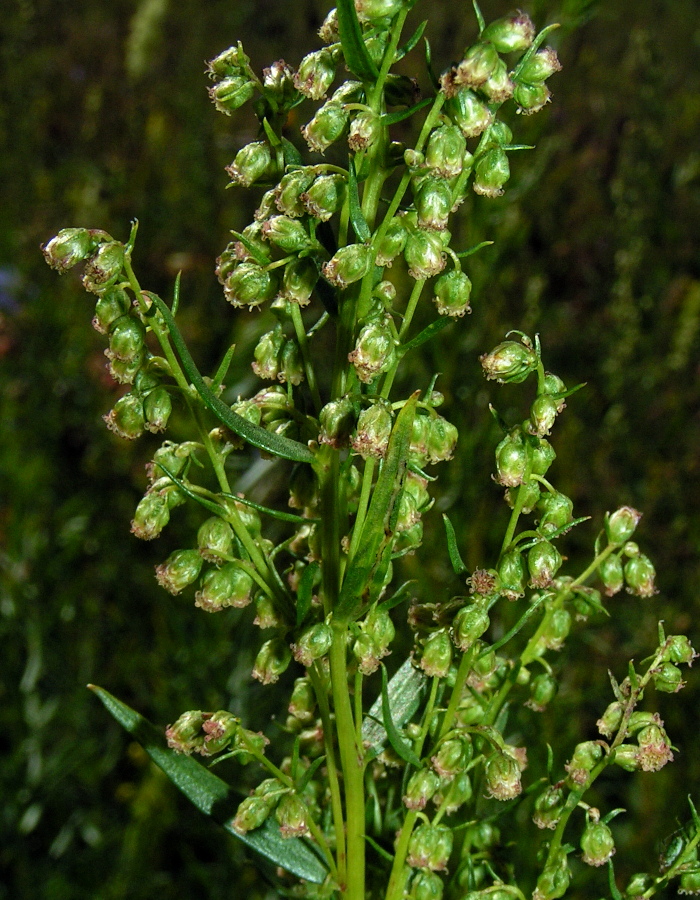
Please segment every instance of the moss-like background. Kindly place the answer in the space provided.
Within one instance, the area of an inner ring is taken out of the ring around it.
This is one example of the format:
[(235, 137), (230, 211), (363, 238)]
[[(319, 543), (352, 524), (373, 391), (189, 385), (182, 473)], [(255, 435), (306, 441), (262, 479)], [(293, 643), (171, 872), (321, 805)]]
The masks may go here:
[[(258, 69), (283, 55), (293, 65), (311, 48), (326, 5), (310, 0), (211, 2), (14, 0), (0, 16), (0, 882), (0, 900), (69, 900), (262, 896), (266, 889), (238, 845), (189, 807), (83, 687), (97, 681), (162, 725), (185, 709), (231, 707), (261, 728), (284, 700), (248, 681), (254, 632), (244, 615), (209, 617), (158, 589), (151, 568), (190, 535), (186, 516), (156, 544), (140, 544), (127, 531), (156, 439), (127, 446), (106, 432), (100, 420), (117, 395), (102, 369), (103, 340), (90, 329), (91, 306), (73, 275), (60, 279), (43, 264), (38, 246), (65, 225), (99, 226), (124, 239), (133, 215), (141, 220), (136, 263), (145, 286), (168, 295), (175, 272), (183, 270), (184, 321), (195, 354), (205, 369), (234, 338), (240, 343), (242, 378), (254, 320), (225, 306), (212, 269), (231, 229), (246, 225), (254, 200), (226, 190), (223, 168), (255, 131), (247, 112), (227, 120), (215, 112), (205, 93), (204, 61), (240, 38)], [(661, 593), (652, 601), (615, 597), (612, 620), (594, 623), (572, 639), (558, 706), (539, 721), (563, 760), (577, 739), (593, 736), (595, 720), (609, 700), (608, 667), (622, 678), (628, 658), (642, 659), (653, 646), (657, 619), (700, 644), (697, 622), (700, 578), (700, 374), (698, 343), (700, 328), (700, 23), (694, 1), (535, 0), (524, 4), (537, 23), (562, 22), (554, 39), (565, 69), (551, 81), (555, 100), (541, 115), (517, 121), (517, 140), (538, 146), (514, 158), (511, 186), (502, 200), (469, 200), (455, 233), (462, 246), (493, 238), (496, 244), (470, 260), (474, 314), (460, 326), (448, 330), (404, 376), (405, 386), (422, 385), (439, 368), (448, 417), (461, 427), (459, 458), (443, 469), (439, 500), (425, 548), (408, 563), (412, 576), (461, 588), (449, 575), (438, 510), (449, 510), (470, 566), (489, 562), (507, 512), (489, 477), (497, 434), (487, 408), (490, 401), (511, 421), (526, 411), (527, 391), (485, 384), (477, 360), (512, 327), (542, 335), (546, 365), (572, 384), (585, 381), (556, 428), (556, 482), (595, 523), (571, 534), (571, 557), (584, 554), (605, 510), (627, 503), (645, 511), (638, 538), (656, 562)], [(657, 842), (687, 816), (686, 794), (700, 783), (697, 674), (682, 694), (657, 698), (679, 754), (660, 774), (621, 779), (602, 791), (602, 803), (629, 808), (618, 833), (620, 874), (653, 865)], [(448, 64), (475, 33), (471, 8), (434, 0), (426, 8), (434, 59)], [(483, 1), (487, 19), (507, 11), (508, 3)], [(603, 882), (598, 879), (581, 896), (603, 893)]]

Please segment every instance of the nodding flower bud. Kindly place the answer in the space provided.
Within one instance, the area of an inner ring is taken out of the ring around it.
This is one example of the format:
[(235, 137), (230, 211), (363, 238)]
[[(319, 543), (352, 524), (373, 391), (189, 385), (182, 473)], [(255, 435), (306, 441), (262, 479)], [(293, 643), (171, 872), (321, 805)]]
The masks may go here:
[(560, 784), (551, 785), (542, 792), (536, 799), (532, 818), (537, 827), (541, 829), (555, 829), (560, 819), (563, 812), (566, 800), (566, 796)]
[(491, 103), (502, 103), (509, 99), (513, 96), (515, 85), (509, 76), (508, 69), (505, 62), (499, 59), (498, 63), (494, 71), (484, 84), (481, 85), (480, 89), (488, 98)]
[(530, 696), (524, 705), (532, 710), (536, 712), (543, 712), (556, 695), (558, 688), (558, 682), (552, 675), (546, 672), (542, 672), (533, 678), (530, 684)]
[(235, 307), (246, 307), (253, 309), (274, 296), (276, 289), (276, 281), (274, 275), (253, 262), (243, 262), (234, 269), (224, 283), (224, 298)]
[(422, 179), (419, 186), (414, 192), (414, 202), (418, 215), (418, 227), (435, 231), (444, 231), (447, 227), (449, 215), (453, 205), (451, 187), (445, 178), (428, 176)]
[(549, 434), (560, 411), (561, 403), (548, 394), (541, 394), (536, 398), (531, 407), (528, 429), (531, 433), (543, 437)]
[(315, 624), (304, 631), (297, 642), (291, 646), (295, 660), (304, 666), (308, 667), (327, 653), (331, 647), (333, 635), (330, 626), (324, 622)]
[(472, 189), (478, 194), (492, 198), (500, 196), (504, 193), (503, 187), (510, 177), (510, 168), (507, 154), (500, 148), (494, 148), (487, 151), (477, 162), (475, 168), (475, 176)]
[(537, 51), (526, 60), (518, 72), (518, 80), (531, 85), (536, 85), (542, 83), (553, 74), (561, 70), (562, 67), (555, 51), (550, 46)]
[(236, 562), (225, 563), (220, 569), (213, 569), (207, 572), (202, 580), (201, 588), (195, 595), (195, 606), (207, 612), (215, 613), (230, 607), (242, 608), (248, 605), (252, 598), (253, 581), (250, 575)]
[(639, 555), (635, 556), (627, 561), (624, 566), (624, 576), (628, 593), (634, 594), (640, 597), (648, 597), (652, 596), (658, 592), (655, 585), (655, 569), (651, 561), (646, 555), (639, 553)]
[(473, 796), (473, 787), (470, 777), (467, 772), (461, 771), (450, 781), (443, 781), (439, 790), (433, 798), (433, 802), (441, 808), (447, 816), (455, 812), (465, 803), (469, 802)]
[(216, 106), (217, 110), (227, 115), (241, 107), (255, 95), (255, 84), (245, 75), (234, 75), (226, 78), (208, 89), (209, 96)]
[(600, 741), (587, 741), (577, 744), (571, 759), (564, 767), (568, 774), (567, 780), (574, 788), (586, 784), (593, 769), (603, 758), (604, 751)]
[(256, 616), (253, 623), (261, 629), (273, 628), (280, 625), (280, 619), (273, 603), (265, 594), (259, 594), (255, 601)]
[(87, 259), (94, 251), (101, 241), (111, 241), (110, 237), (106, 232), (81, 228), (64, 228), (41, 248), (46, 261), (50, 266), (62, 274), (78, 263)]
[(144, 415), (143, 404), (141, 398), (132, 393), (127, 393), (118, 400), (112, 410), (102, 418), (110, 430), (123, 439), (132, 440), (141, 436), (146, 426)]
[(287, 263), (284, 270), (281, 289), (278, 296), (285, 301), (296, 304), (301, 307), (307, 306), (310, 301), (311, 295), (318, 280), (319, 274), (317, 266), (313, 259), (309, 257), (296, 257)]
[(378, 20), (383, 19), (391, 19), (395, 17), (401, 9), (409, 5), (406, 0), (355, 0), (355, 6), (358, 17), (361, 22)]
[(254, 183), (272, 178), (276, 172), (276, 163), (271, 149), (268, 143), (260, 141), (250, 143), (239, 150), (233, 162), (225, 168), (231, 179), (232, 183), (247, 187)]
[(388, 323), (388, 318), (372, 321), (363, 327), (359, 333), (355, 347), (348, 355), (348, 359), (353, 365), (359, 379), (364, 383), (371, 383), (377, 375), (388, 370), (393, 362), (395, 355), (395, 346), (394, 337)]
[(409, 275), (416, 280), (423, 280), (439, 274), (445, 267), (444, 245), (442, 239), (437, 233), (423, 229), (419, 229), (409, 234), (405, 247), (404, 254), (409, 270)]
[(502, 556), (498, 566), (498, 575), (500, 583), (499, 591), (509, 600), (514, 601), (524, 595), (526, 572), (520, 551), (514, 550), (506, 553)]
[(152, 433), (159, 433), (164, 431), (167, 426), (172, 410), (172, 402), (168, 390), (162, 386), (158, 386), (147, 394), (143, 402), (143, 408), (145, 419), (145, 427)]
[(462, 172), (466, 150), (466, 140), (458, 126), (445, 124), (438, 127), (431, 132), (425, 154), (425, 164), (434, 174), (447, 179), (455, 177)]
[(344, 202), (346, 190), (346, 181), (343, 175), (337, 174), (318, 176), (307, 190), (300, 195), (299, 199), (306, 211), (313, 217), (322, 221), (328, 221), (340, 208)]
[(665, 643), (662, 648), (664, 652), (664, 661), (679, 664), (687, 664), (692, 666), (693, 660), (699, 656), (690, 643), (689, 639), (684, 635), (667, 636)]
[(208, 62), (207, 69), (210, 78), (218, 80), (234, 75), (241, 74), (245, 69), (249, 62), (249, 58), (245, 53), (240, 41), (236, 47), (230, 47)]
[(486, 760), (484, 771), (486, 789), (488, 796), (498, 800), (507, 801), (519, 796), (522, 791), (521, 776), (521, 769), (517, 759), (509, 753), (497, 751)]
[(519, 13), (498, 19), (488, 25), (481, 34), (482, 40), (490, 41), (499, 53), (506, 53), (525, 50), (531, 45), (535, 35), (535, 26), (527, 14)]
[(530, 344), (508, 340), (500, 344), (492, 351), (479, 357), (487, 379), (496, 380), (500, 383), (521, 383), (533, 372), (537, 369), (538, 363), (537, 354)]
[(347, 124), (349, 115), (341, 103), (331, 100), (319, 108), (313, 118), (301, 130), (303, 136), (312, 151), (322, 153), (342, 136)]
[(112, 287), (104, 290), (98, 295), (95, 308), (95, 314), (91, 325), (100, 333), (107, 334), (116, 322), (129, 311), (131, 304), (129, 297), (122, 288)]
[(418, 769), (410, 778), (406, 788), (406, 792), (403, 797), (403, 803), (408, 809), (417, 810), (423, 810), (440, 786), (440, 777), (432, 769)]
[(328, 89), (335, 78), (338, 52), (327, 48), (312, 52), (304, 57), (297, 72), (294, 77), (294, 85), (296, 89), (310, 99), (317, 100), (324, 98)]
[(700, 871), (687, 871), (682, 873), (679, 882), (677, 893), (680, 895), (696, 895), (700, 894)]
[(129, 316), (122, 316), (115, 323), (110, 335), (109, 348), (107, 352), (108, 358), (126, 361), (141, 359), (145, 344), (146, 330), (140, 320)]
[(316, 177), (316, 173), (313, 167), (303, 167), (286, 173), (274, 190), (276, 206), (281, 213), (290, 217), (301, 217), (307, 211), (300, 197), (313, 183)]
[(204, 745), (199, 752), (204, 756), (210, 756), (227, 748), (239, 731), (240, 720), (231, 713), (225, 710), (220, 710), (211, 714), (206, 714), (202, 727), (204, 734)]
[(201, 752), (205, 742), (205, 734), (202, 727), (210, 714), (197, 710), (190, 710), (181, 715), (174, 724), (168, 726), (165, 731), (168, 747), (176, 752), (189, 755), (193, 752)]
[(551, 93), (544, 83), (531, 84), (518, 81), (515, 85), (513, 96), (518, 108), (518, 112), (527, 115), (533, 114), (541, 110), (548, 103), (551, 98)]
[(636, 527), (642, 516), (640, 512), (630, 507), (625, 506), (620, 508), (611, 514), (607, 512), (605, 522), (605, 530), (609, 543), (623, 544), (630, 538), (636, 529)]
[(157, 566), (155, 570), (158, 583), (170, 593), (176, 595), (198, 578), (202, 567), (202, 558), (199, 552), (193, 549), (187, 549), (173, 552), (164, 563)]
[(366, 150), (370, 147), (377, 141), (381, 134), (381, 119), (377, 114), (370, 110), (361, 110), (351, 119), (348, 140), (348, 145), (353, 152), (360, 152)]
[(596, 867), (605, 865), (615, 852), (614, 840), (610, 828), (605, 824), (599, 821), (593, 821), (590, 817), (590, 811), (580, 842), (582, 852), (582, 860), (585, 864)]
[(568, 889), (571, 879), (571, 874), (568, 866), (566, 850), (560, 849), (554, 856), (551, 862), (547, 864), (538, 878), (535, 889), (532, 895), (532, 900), (555, 900), (564, 896)]
[(504, 437), (497, 446), (495, 452), (497, 473), (495, 477), (496, 482), (507, 487), (515, 487), (524, 483), (528, 468), (529, 462), (528, 448), (519, 429), (515, 430)]
[(417, 827), (410, 838), (406, 863), (411, 867), (436, 871), (446, 870), (453, 845), (453, 832), (449, 827), (442, 825), (434, 825), (423, 823)]
[(625, 890), (625, 897), (631, 900), (640, 900), (652, 885), (654, 880), (652, 876), (646, 873), (635, 873), (630, 879)]
[(322, 408), (319, 415), (319, 421), (321, 429), (318, 442), (328, 444), (337, 450), (347, 446), (352, 431), (355, 424), (355, 416), (352, 402), (347, 396), (334, 401), (331, 401)]
[(671, 748), (671, 742), (661, 724), (650, 724), (641, 729), (637, 735), (638, 748), (637, 757), (640, 768), (644, 771), (658, 771), (669, 762), (673, 761), (674, 757)]
[(244, 799), (239, 806), (236, 814), (230, 825), (237, 834), (244, 834), (263, 825), (274, 809), (278, 798), (271, 796), (260, 796), (252, 795)]
[(451, 459), (458, 439), (458, 432), (456, 427), (440, 415), (434, 414), (428, 418), (428, 427), (426, 437), (426, 447), (429, 463), (434, 464)]
[(262, 335), (257, 344), (254, 351), (254, 361), (250, 364), (257, 377), (268, 380), (275, 380), (279, 373), (279, 359), (285, 340), (281, 325), (278, 324), (273, 330)]
[(138, 504), (131, 525), (131, 532), (137, 537), (144, 540), (150, 540), (159, 536), (164, 527), (168, 524), (170, 516), (170, 509), (167, 498), (161, 491), (148, 491)]
[(360, 413), (357, 423), (357, 430), (351, 441), (352, 449), (365, 459), (372, 457), (381, 458), (385, 456), (392, 427), (392, 416), (390, 404), (378, 402)]
[(322, 268), (323, 275), (333, 285), (341, 289), (363, 278), (369, 270), (373, 261), (370, 248), (363, 244), (356, 243), (340, 248), (335, 254)]
[(443, 274), (436, 280), (434, 288), (435, 293), (433, 300), (440, 315), (448, 315), (454, 317), (461, 317), (466, 313), (472, 312), (469, 303), (472, 286), (471, 280), (461, 270), (455, 269)]
[(538, 526), (538, 531), (544, 535), (550, 534), (564, 527), (572, 521), (573, 502), (565, 495), (559, 492), (553, 493), (547, 492), (539, 506), (541, 516)]
[(279, 60), (264, 68), (262, 82), (266, 96), (275, 100), (279, 107), (287, 108), (294, 103), (298, 96), (293, 80), (295, 71), (283, 60)]
[(295, 385), (299, 385), (305, 378), (305, 372), (299, 347), (295, 340), (289, 339), (285, 341), (281, 351), (279, 370), (277, 377), (280, 382)]
[(288, 793), (283, 795), (275, 811), (275, 817), (280, 827), (280, 833), (283, 838), (303, 837), (310, 834), (306, 819), (306, 806), (296, 793)]
[(233, 550), (233, 532), (230, 525), (217, 515), (207, 519), (199, 528), (197, 538), (199, 552), (204, 559), (215, 564), (220, 564), (225, 561), (225, 557), (230, 556)]
[(621, 725), (624, 713), (624, 705), (619, 701), (613, 701), (606, 709), (601, 717), (596, 723), (597, 728), (602, 735), (607, 738), (611, 738)]
[(605, 592), (607, 596), (612, 596), (619, 592), (624, 585), (624, 573), (623, 564), (620, 556), (616, 554), (612, 554), (604, 559), (599, 567), (598, 572), (605, 588)]
[(442, 629), (430, 634), (423, 647), (419, 666), (429, 677), (445, 677), (449, 671), (453, 653), (452, 643), (446, 630)]
[(454, 618), (452, 629), (452, 637), (455, 644), (462, 652), (466, 651), (486, 632), (490, 624), (490, 619), (488, 613), (483, 607), (475, 605), (462, 608)]
[(445, 781), (452, 781), (460, 772), (464, 771), (471, 760), (473, 755), (473, 747), (472, 742), (468, 735), (462, 735), (442, 741), (439, 746), (437, 752), (431, 759), (431, 763), (438, 776)]
[(340, 40), (340, 36), (337, 13), (337, 9), (333, 7), (327, 15), (318, 31), (318, 34), (323, 43), (328, 44), (336, 43)]
[(399, 217), (393, 217), (380, 242), (378, 248), (376, 260), (376, 265), (381, 267), (390, 266), (395, 258), (402, 253), (405, 247), (408, 236), (408, 232), (401, 218)]
[(286, 642), (280, 636), (264, 642), (257, 655), (251, 676), (265, 685), (275, 683), (288, 667), (292, 658), (291, 650)]
[(549, 614), (544, 628), (539, 640), (539, 647), (556, 651), (561, 649), (570, 631), (572, 620), (570, 612), (564, 608), (556, 608)]
[(471, 88), (478, 87), (484, 84), (497, 67), (499, 60), (498, 53), (494, 45), (487, 41), (481, 41), (466, 50), (464, 58), (456, 67), (454, 74), (454, 82), (459, 86)]
[(310, 725), (315, 719), (316, 698), (311, 684), (307, 677), (303, 677), (295, 680), (294, 686), (288, 709), (289, 713), (303, 724)]
[(271, 218), (264, 223), (262, 233), (264, 238), (277, 246), (286, 253), (297, 253), (309, 249), (313, 246), (313, 242), (302, 222), (288, 216), (280, 215)]
[[(465, 138), (470, 138), (479, 136), (490, 126), (493, 121), (494, 116), (486, 104), (481, 101), (471, 90), (465, 89), (459, 90), (450, 96), (449, 87), (443, 85), (443, 89), (449, 98), (445, 105), (445, 110), (455, 124), (460, 130)], [(447, 76), (442, 76), (444, 81)]]
[(82, 283), (86, 290), (97, 294), (117, 281), (122, 272), (124, 261), (124, 245), (116, 241), (110, 241), (100, 244), (95, 252), (89, 259), (85, 267)]
[(442, 900), (444, 886), (442, 878), (436, 873), (426, 870), (417, 870), (413, 877), (408, 895), (409, 900)]
[(653, 672), (653, 678), (656, 689), (663, 692), (670, 693), (676, 693), (684, 687), (686, 682), (682, 680), (682, 675), (681, 671), (677, 666), (670, 662), (664, 662)]

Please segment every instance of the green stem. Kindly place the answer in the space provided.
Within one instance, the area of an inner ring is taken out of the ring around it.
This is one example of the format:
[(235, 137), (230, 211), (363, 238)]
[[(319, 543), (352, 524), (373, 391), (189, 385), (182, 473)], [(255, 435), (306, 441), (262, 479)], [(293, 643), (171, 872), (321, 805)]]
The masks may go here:
[(358, 503), (358, 508), (353, 528), (351, 542), (348, 554), (348, 565), (351, 562), (358, 548), (370, 499), (376, 460), (371, 456), (365, 463), (360, 497)]
[(322, 404), (316, 379), (315, 369), (311, 361), (307, 335), (303, 323), (299, 306), (295, 303), (291, 303), (291, 316), (300, 350), (307, 380), (314, 404), (317, 412), (321, 409)]
[(476, 645), (473, 645), (470, 649), (463, 653), (457, 673), (448, 706), (443, 719), (438, 738), (438, 741), (447, 734), (453, 726), (465, 682), (473, 665)]
[(418, 810), (409, 810), (404, 820), (397, 843), (385, 900), (400, 900), (403, 896), (407, 875), (405, 861), (411, 836), (418, 814)]

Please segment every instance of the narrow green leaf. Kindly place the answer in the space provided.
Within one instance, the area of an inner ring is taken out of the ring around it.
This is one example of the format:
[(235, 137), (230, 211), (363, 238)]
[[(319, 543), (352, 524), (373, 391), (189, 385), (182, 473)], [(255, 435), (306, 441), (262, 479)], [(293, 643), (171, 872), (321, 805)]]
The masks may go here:
[(178, 353), (184, 372), (205, 404), (218, 419), (236, 434), (260, 449), (277, 456), (295, 461), (311, 463), (315, 460), (310, 450), (303, 444), (269, 432), (263, 428), (248, 421), (234, 412), (211, 391), (198, 371), (168, 307), (159, 297), (153, 295), (153, 302), (164, 319), (174, 345)]
[(401, 59), (413, 50), (420, 40), (428, 24), (428, 20), (424, 20), (418, 27), (414, 33), (404, 45), (398, 49), (395, 58), (395, 62)]
[(401, 346), (399, 349), (402, 354), (421, 346), (454, 321), (450, 316), (442, 316), (430, 324), (411, 340)]
[(265, 133), (270, 144), (273, 149), (278, 149), (282, 147), (281, 139), (275, 132), (265, 116), (263, 117), (262, 122)]
[(378, 609), (385, 611), (389, 611), (404, 601), (412, 586), (416, 583), (415, 578), (407, 581), (398, 588), (391, 597), (379, 604)]
[(301, 794), (313, 778), (315, 774), (320, 767), (326, 760), (326, 756), (323, 755), (314, 760), (302, 777), (296, 787), (297, 792)]
[(381, 666), (382, 678), (382, 711), (384, 727), (386, 731), (389, 741), (392, 747), (402, 760), (420, 769), (420, 760), (413, 750), (409, 743), (402, 737), (392, 717), (392, 710), (388, 690), (386, 669), (384, 665)]
[(454, 571), (456, 575), (461, 575), (469, 570), (462, 559), (458, 549), (456, 536), (453, 525), (447, 515), (443, 513), (443, 519), (445, 527), (447, 540), (449, 558)]
[(353, 0), (338, 0), (337, 5), (338, 24), (342, 49), (348, 69), (365, 82), (371, 82), (375, 80), (379, 73), (376, 65), (370, 56), (364, 41)]
[(487, 246), (491, 246), (495, 243), (492, 241), (483, 241), (463, 251), (461, 251), (456, 254), (458, 258), (462, 259), (470, 256)]
[(392, 113), (384, 114), (382, 117), (382, 122), (386, 125), (391, 125), (397, 123), (406, 119), (427, 106), (432, 104), (434, 101), (434, 97), (426, 97), (410, 108)]
[(348, 199), (350, 219), (357, 238), (363, 242), (367, 242), (371, 237), (371, 231), (363, 214), (359, 197), (359, 191), (354, 159), (350, 156), (348, 168)]
[(608, 859), (608, 876), (609, 884), (612, 900), (624, 900), (622, 895), (617, 887), (614, 874), (614, 869), (612, 859)]
[(560, 27), (557, 22), (542, 29), (536, 37), (531, 45), (521, 58), (511, 75), (512, 79), (517, 81), (520, 72), (524, 66), (539, 48), (549, 34)]
[(260, 828), (243, 835), (239, 834), (230, 826), (240, 800), (225, 782), (192, 757), (179, 754), (167, 748), (163, 733), (146, 719), (103, 689), (93, 685), (89, 685), (113, 717), (139, 742), (150, 757), (186, 797), (202, 812), (210, 817), (234, 836), (272, 862), (303, 879), (320, 885), (326, 879), (327, 869), (313, 850), (300, 839), (283, 839), (277, 825), (271, 818)]
[(266, 507), (239, 495), (225, 492), (220, 492), (221, 496), (232, 499), (242, 504), (278, 520), (298, 524), (318, 523), (322, 520), (319, 518), (303, 517), (295, 514)]
[(270, 258), (263, 253), (242, 234), (236, 231), (230, 231), (233, 235), (246, 249), (257, 263), (262, 266), (267, 266), (270, 262)]
[(532, 603), (514, 626), (500, 639), (494, 644), (489, 646), (487, 651), (481, 654), (485, 656), (487, 652), (496, 651), (506, 644), (523, 628), (526, 623), (545, 602), (547, 598), (547, 594), (543, 594)]
[(202, 496), (188, 486), (180, 479), (176, 476), (166, 467), (159, 463), (158, 466), (164, 473), (187, 497), (196, 502), (215, 515), (222, 516), (226, 514), (226, 510), (216, 503)]
[(288, 166), (300, 166), (303, 162), (303, 158), (295, 146), (286, 138), (282, 137), (282, 143), (285, 165)]
[(432, 65), (432, 51), (427, 37), (424, 42), (425, 46), (425, 55), (426, 67), (429, 77), (434, 89), (438, 90), (440, 86), (439, 80), (435, 74)]
[[(427, 679), (422, 671), (414, 667), (411, 660), (407, 658), (388, 683), (388, 691), (389, 705), (393, 722), (398, 727), (403, 727), (412, 717), (419, 706)], [(387, 739), (387, 733), (382, 721), (383, 698), (381, 694), (370, 709), (362, 723), (362, 737), (364, 742), (379, 752)]]
[(365, 834), (365, 841), (372, 846), (375, 851), (388, 862), (392, 863), (394, 858), (392, 854), (390, 854), (373, 839), (369, 835)]
[(179, 271), (176, 276), (174, 285), (173, 294), (172, 310), (174, 315), (176, 314), (179, 304), (180, 297), (181, 275), (181, 271)]
[(228, 372), (235, 351), (236, 345), (232, 344), (225, 354), (217, 370), (213, 380), (212, 389), (215, 393), (220, 389)]
[(298, 598), (296, 608), (296, 622), (297, 626), (302, 625), (307, 614), (311, 608), (313, 583), (319, 568), (319, 561), (314, 561), (307, 566), (304, 571), (300, 580), (298, 592)]
[(478, 4), (477, 0), (472, 0), (475, 13), (479, 30), (479, 34), (481, 34), (485, 27), (485, 22), (484, 17), (482, 13)]

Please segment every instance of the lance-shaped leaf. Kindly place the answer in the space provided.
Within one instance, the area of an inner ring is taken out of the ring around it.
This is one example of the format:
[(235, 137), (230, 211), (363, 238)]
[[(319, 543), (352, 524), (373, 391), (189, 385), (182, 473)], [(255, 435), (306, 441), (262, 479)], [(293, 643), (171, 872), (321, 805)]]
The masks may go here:
[(338, 0), (337, 7), (338, 24), (342, 48), (346, 63), (350, 71), (366, 82), (373, 82), (378, 75), (378, 70), (365, 45), (353, 0)]
[(184, 372), (205, 404), (217, 418), (232, 431), (252, 445), (273, 455), (295, 461), (311, 463), (315, 460), (309, 448), (299, 442), (269, 432), (260, 426), (248, 421), (233, 411), (210, 389), (197, 369), (181, 334), (167, 305), (157, 295), (150, 295), (158, 311), (162, 315), (180, 359)]
[(391, 433), (386, 455), (372, 495), (372, 499), (367, 513), (357, 551), (350, 563), (343, 582), (337, 607), (334, 613), (336, 619), (342, 621), (353, 621), (362, 611), (365, 590), (372, 582), (375, 569), (381, 564), (394, 533), (395, 521), (398, 511), (398, 501), (402, 490), (412, 433), (413, 422), (418, 396), (417, 391), (406, 403), (398, 415)]
[(348, 200), (350, 219), (357, 238), (361, 241), (366, 242), (371, 238), (371, 232), (362, 211), (359, 195), (357, 176), (354, 160), (351, 156), (349, 161), (348, 172)]
[(468, 571), (466, 564), (462, 560), (457, 544), (457, 540), (453, 525), (447, 515), (443, 513), (443, 519), (445, 527), (448, 547), (449, 558), (455, 574), (460, 575)]
[(176, 753), (167, 747), (163, 734), (148, 720), (103, 689), (93, 685), (89, 685), (115, 719), (140, 743), (151, 758), (196, 807), (248, 846), (276, 865), (312, 883), (322, 884), (328, 875), (327, 868), (309, 845), (297, 838), (286, 839), (281, 836), (278, 826), (270, 819), (261, 827), (242, 835), (233, 830), (231, 824), (240, 801), (225, 782), (192, 757)]
[[(396, 728), (401, 728), (409, 722), (419, 706), (427, 678), (422, 671), (414, 667), (410, 659), (407, 659), (393, 676), (386, 687), (386, 694), (391, 721)], [(362, 737), (364, 742), (378, 753), (386, 742), (388, 735), (384, 724), (384, 689), (370, 709), (362, 724)]]

